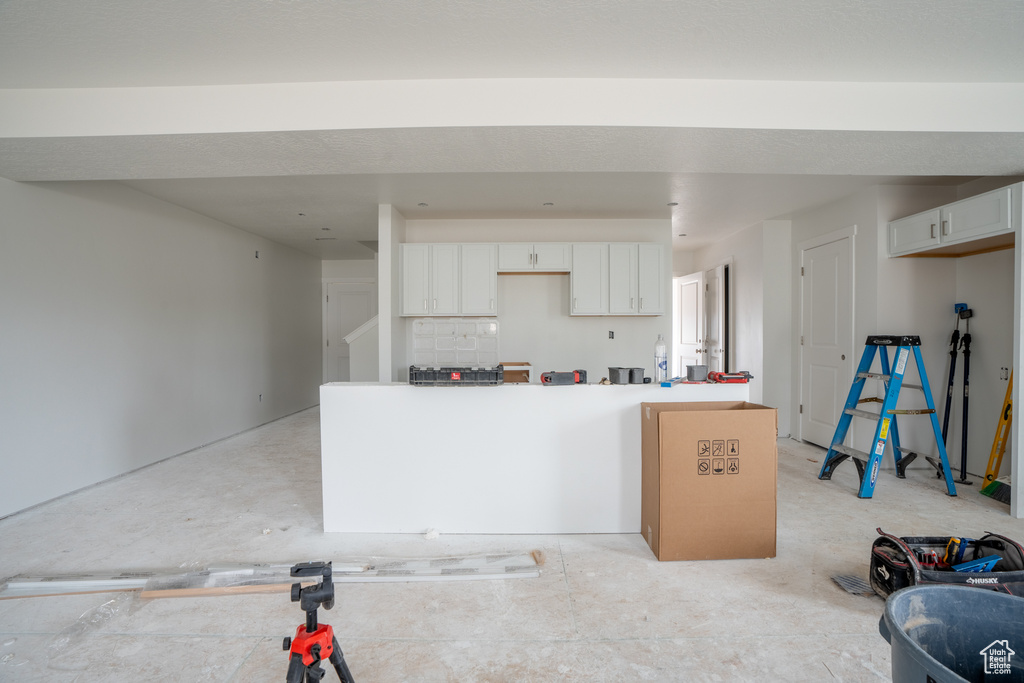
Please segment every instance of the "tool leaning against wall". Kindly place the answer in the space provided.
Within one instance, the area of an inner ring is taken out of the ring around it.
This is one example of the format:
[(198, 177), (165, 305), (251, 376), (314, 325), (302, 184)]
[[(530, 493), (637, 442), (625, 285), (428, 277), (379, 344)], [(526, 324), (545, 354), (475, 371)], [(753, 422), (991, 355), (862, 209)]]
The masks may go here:
[[(967, 459), (969, 396), (969, 383), (971, 346), (970, 320), (973, 316), (973, 311), (964, 303), (958, 303), (953, 306), (956, 318), (955, 327), (950, 339), (950, 363), (942, 430), (943, 443), (947, 445), (948, 426), (954, 388), (958, 349), (962, 351), (964, 357), (963, 370), (963, 392), (962, 415), (960, 476), (955, 482), (965, 485), (973, 484), (967, 477)], [(959, 329), (960, 320), (966, 320), (966, 330), (962, 338)]]

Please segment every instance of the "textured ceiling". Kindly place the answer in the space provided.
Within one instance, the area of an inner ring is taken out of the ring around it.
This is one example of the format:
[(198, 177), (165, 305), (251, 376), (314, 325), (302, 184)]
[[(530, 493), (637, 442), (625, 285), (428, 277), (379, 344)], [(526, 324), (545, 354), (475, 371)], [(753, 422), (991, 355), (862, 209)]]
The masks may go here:
[(389, 79), (600, 77), (855, 81), (1019, 81), (1024, 53), (1024, 4), (1017, 0), (864, 0), (847, 2), (794, 0), (569, 0), (433, 0), (220, 0), (3, 0), (0, 11), (0, 88), (147, 86)]
[[(798, 0), (655, 0), (517, 0), (388, 0), (176, 0), (0, 0), (0, 95), (27, 88), (45, 94), (74, 89), (411, 79), (578, 78), (718, 79), (839, 82), (1024, 83), (1024, 1), (872, 0), (845, 3)], [(574, 120), (563, 126), (536, 123), (420, 128), (354, 127), (346, 130), (228, 129), (237, 132), (91, 135), (80, 137), (3, 137), (4, 123), (16, 124), (20, 111), (5, 111), (0, 97), (0, 176), (16, 180), (120, 180), (146, 193), (325, 258), (367, 258), (376, 232), (377, 202), (393, 203), (410, 218), (597, 217), (671, 217), (678, 248), (697, 248), (726, 233), (844, 196), (872, 183), (951, 184), (972, 176), (1024, 173), (1024, 137), (1019, 128), (819, 129), (805, 125), (785, 129), (640, 126), (604, 127)], [(825, 110), (869, 111), (858, 99), (820, 102)]]

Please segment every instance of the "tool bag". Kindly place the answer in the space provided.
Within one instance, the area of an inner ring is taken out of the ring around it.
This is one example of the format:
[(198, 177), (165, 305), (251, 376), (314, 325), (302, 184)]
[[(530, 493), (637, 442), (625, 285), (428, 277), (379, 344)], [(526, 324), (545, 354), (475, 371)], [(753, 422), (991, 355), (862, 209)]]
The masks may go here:
[(872, 544), (870, 566), (870, 585), (883, 598), (904, 587), (925, 584), (949, 584), (971, 586), (1003, 592), (1024, 597), (1024, 548), (1018, 543), (1001, 535), (989, 533), (966, 544), (963, 550), (962, 562), (998, 556), (998, 560), (992, 570), (987, 572), (956, 571), (949, 567), (930, 563), (932, 557), (943, 558), (952, 537), (897, 537), (877, 529), (880, 536)]

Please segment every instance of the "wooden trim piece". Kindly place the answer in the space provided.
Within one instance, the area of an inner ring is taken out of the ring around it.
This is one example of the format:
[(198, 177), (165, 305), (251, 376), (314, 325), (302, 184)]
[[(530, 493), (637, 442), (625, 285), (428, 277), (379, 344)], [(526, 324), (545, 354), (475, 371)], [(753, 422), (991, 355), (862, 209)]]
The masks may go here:
[(941, 253), (931, 252), (922, 252), (902, 255), (897, 258), (958, 258), (1013, 249), (1015, 244), (1011, 244), (1001, 245), (960, 252), (945, 252)]

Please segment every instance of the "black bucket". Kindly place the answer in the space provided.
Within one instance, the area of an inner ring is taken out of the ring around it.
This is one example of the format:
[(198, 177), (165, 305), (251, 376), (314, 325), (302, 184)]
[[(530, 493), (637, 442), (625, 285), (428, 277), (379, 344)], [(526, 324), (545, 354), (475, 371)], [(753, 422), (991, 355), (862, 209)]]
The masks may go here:
[(980, 588), (947, 585), (921, 585), (898, 590), (889, 597), (879, 627), (880, 632), (891, 645), (892, 677), (894, 683), (951, 683), (965, 681), (998, 681), (1018, 683), (1024, 681), (1024, 598)]

